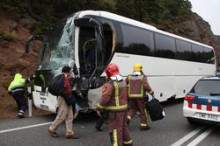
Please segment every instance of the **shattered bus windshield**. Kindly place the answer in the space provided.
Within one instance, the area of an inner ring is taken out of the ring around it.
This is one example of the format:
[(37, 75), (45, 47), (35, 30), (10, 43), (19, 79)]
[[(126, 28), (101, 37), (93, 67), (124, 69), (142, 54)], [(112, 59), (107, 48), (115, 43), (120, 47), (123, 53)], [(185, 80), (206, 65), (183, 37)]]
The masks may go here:
[(46, 36), (46, 43), (47, 47), (42, 49), (41, 53), (39, 70), (57, 70), (61, 68), (65, 65), (68, 65), (68, 63), (74, 60), (75, 60), (74, 53), (74, 15), (72, 18), (72, 16), (59, 22), (55, 25), (54, 26), (49, 28), (45, 36)]

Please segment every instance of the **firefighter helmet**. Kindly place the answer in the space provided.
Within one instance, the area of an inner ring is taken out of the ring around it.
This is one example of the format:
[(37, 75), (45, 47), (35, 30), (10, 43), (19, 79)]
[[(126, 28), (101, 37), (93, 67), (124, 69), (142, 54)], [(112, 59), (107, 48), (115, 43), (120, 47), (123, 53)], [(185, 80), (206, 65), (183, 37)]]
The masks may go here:
[(105, 71), (106, 74), (108, 78), (115, 75), (120, 74), (119, 72), (119, 68), (116, 64), (112, 63), (110, 63), (107, 67)]
[(139, 63), (135, 63), (133, 67), (133, 71), (142, 71), (143, 66), (142, 68), (142, 64)]

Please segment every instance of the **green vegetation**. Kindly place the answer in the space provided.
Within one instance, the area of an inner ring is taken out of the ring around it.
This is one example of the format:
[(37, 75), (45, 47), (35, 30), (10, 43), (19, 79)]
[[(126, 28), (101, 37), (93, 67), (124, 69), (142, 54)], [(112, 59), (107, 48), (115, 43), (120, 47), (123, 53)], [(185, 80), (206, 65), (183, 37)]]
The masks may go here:
[(2, 32), (0, 32), (0, 40), (10, 41), (14, 41), (15, 39), (15, 37), (14, 36), (10, 34), (6, 34)]
[(75, 12), (83, 10), (103, 10), (108, 11), (144, 22), (152, 23), (157, 25), (165, 20), (168, 20), (177, 17), (191, 14), (191, 3), (187, 0), (4, 0), (0, 2), (0, 9), (8, 12), (22, 15), (27, 14), (33, 17), (38, 22), (34, 28), (33, 27), (32, 33), (38, 34), (42, 33), (44, 29), (57, 21), (62, 18)]

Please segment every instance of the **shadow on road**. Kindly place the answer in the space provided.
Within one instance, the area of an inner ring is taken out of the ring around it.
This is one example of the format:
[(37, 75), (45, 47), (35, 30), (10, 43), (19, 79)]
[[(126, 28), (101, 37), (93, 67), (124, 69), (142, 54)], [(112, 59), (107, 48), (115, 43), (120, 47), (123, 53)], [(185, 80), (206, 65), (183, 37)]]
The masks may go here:
[(182, 98), (178, 99), (168, 101), (162, 102), (161, 101), (161, 105), (164, 107), (166, 107), (172, 105), (179, 104), (183, 103), (184, 99), (185, 98)]

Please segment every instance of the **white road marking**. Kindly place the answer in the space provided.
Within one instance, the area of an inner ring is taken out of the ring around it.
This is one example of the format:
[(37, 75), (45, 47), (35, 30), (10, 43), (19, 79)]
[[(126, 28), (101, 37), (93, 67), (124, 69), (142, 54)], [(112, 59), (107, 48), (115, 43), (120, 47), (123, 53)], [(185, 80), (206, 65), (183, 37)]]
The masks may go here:
[(198, 133), (204, 129), (205, 128), (200, 127), (196, 129), (183, 137), (174, 143), (169, 146), (179, 146), (186, 142), (187, 141)]
[(210, 128), (204, 132), (191, 142), (186, 146), (196, 146), (198, 144), (204, 139), (213, 131), (215, 127), (212, 127)]
[(3, 133), (15, 131), (26, 129), (33, 128), (33, 127), (37, 127), (42, 126), (49, 125), (53, 122), (46, 122), (48, 123), (44, 123), (33, 125), (27, 126), (15, 128), (3, 130), (0, 131), (0, 134)]

